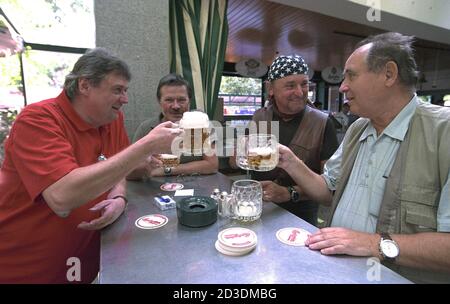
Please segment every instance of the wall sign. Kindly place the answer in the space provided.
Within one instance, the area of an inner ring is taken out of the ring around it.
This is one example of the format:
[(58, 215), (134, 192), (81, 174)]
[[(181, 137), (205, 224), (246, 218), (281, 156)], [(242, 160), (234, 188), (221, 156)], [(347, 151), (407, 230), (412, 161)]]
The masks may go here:
[(341, 82), (342, 82), (343, 78), (342, 72), (343, 72), (342, 68), (333, 66), (329, 66), (322, 70), (321, 75), (324, 81), (325, 81), (332, 84), (337, 84)]

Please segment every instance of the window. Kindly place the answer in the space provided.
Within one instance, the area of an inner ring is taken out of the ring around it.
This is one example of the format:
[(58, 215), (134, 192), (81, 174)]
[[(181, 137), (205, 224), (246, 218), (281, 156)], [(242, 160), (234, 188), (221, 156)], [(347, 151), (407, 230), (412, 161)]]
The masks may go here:
[(432, 97), (432, 95), (422, 95), (420, 96), (417, 97), (423, 102), (426, 103), (431, 103)]
[(67, 0), (63, 1), (51, 0), (2, 0), (2, 9), (24, 40), (29, 43), (35, 43), (53, 45), (90, 48), (95, 46), (95, 22), (93, 4), (93, 0)]
[(20, 108), (24, 103), (22, 81), (21, 83), (20, 63), (18, 55), (13, 55), (9, 56), (0, 58), (0, 109), (5, 108), (7, 109), (12, 108)]
[(311, 81), (310, 80), (309, 85), (308, 98), (313, 104), (316, 100), (316, 83), (315, 83)]
[(224, 117), (248, 116), (250, 118), (257, 109), (261, 108), (262, 104), (262, 80), (258, 78), (249, 78), (233, 76), (222, 76), (221, 85), (218, 97), (223, 98), (223, 105)]
[(443, 97), (444, 105), (444, 106), (449, 107), (450, 107), (450, 94), (446, 95)]
[(76, 61), (82, 54), (74, 54), (31, 50), (26, 52), (26, 54), (23, 58), (25, 79), (27, 95), (27, 102), (28, 104), (36, 102), (59, 95), (63, 87), (65, 77), (72, 69)]
[[(0, 82), (0, 107), (21, 109), (25, 103), (23, 92), (25, 88), (26, 104), (57, 96), (62, 89), (65, 77), (72, 68), (76, 60), (84, 53), (86, 48), (95, 47), (95, 21), (93, 7), (93, 0), (69, 0), (65, 1), (49, 0), (2, 0), (1, 8), (10, 21), (11, 25), (23, 39), (26, 50), (20, 55), (13, 55), (0, 59), (0, 71), (2, 78)], [(25, 75), (22, 81), (21, 71)], [(21, 69), (20, 56), (23, 64)]]

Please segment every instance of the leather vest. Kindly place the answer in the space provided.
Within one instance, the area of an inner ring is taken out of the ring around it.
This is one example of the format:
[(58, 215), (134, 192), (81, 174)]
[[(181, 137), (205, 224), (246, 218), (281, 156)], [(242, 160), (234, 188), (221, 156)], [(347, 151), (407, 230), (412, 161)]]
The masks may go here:
[[(305, 105), (304, 115), (288, 147), (294, 152), (296, 156), (303, 160), (308, 167), (316, 173), (320, 174), (321, 168), (320, 154), (326, 125), (328, 116), (320, 111)], [(282, 168), (277, 168), (267, 173), (267, 180), (277, 180), (278, 183), (283, 186), (289, 186), (295, 184), (286, 172)], [(271, 132), (271, 122), (273, 119), (274, 110), (272, 104), (255, 112), (253, 119), (258, 125), (258, 122), (263, 121), (268, 122), (268, 132)], [(282, 133), (283, 129), (279, 131)]]

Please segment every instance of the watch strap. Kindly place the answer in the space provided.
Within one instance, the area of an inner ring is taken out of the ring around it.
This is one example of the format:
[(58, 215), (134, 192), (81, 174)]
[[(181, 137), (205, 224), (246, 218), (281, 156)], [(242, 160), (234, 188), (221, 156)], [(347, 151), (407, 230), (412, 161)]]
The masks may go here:
[(128, 198), (127, 200), (126, 196), (122, 195), (117, 195), (111, 198), (114, 199), (120, 198), (123, 199), (125, 203), (125, 208), (123, 209), (126, 209), (128, 205)]
[(300, 196), (298, 192), (297, 192), (293, 186), (288, 186), (288, 190), (290, 195), (290, 199), (292, 202), (296, 202), (300, 201)]
[(382, 240), (392, 240), (392, 239), (389, 233), (383, 232), (380, 233), (381, 239)]

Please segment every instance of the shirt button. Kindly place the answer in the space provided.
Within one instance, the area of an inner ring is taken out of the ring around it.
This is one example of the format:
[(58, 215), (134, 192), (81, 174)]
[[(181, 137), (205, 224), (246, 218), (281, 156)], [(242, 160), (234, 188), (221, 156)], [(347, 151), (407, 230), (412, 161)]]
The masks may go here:
[(365, 175), (366, 178), (369, 178), (369, 174), (367, 172)]

